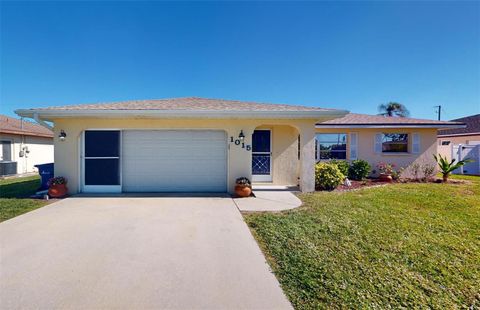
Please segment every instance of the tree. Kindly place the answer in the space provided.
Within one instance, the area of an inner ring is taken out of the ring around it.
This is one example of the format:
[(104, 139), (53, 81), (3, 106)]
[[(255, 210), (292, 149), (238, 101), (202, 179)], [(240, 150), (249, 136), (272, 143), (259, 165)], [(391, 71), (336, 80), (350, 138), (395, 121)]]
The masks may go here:
[(433, 156), (438, 164), (440, 171), (442, 175), (443, 182), (447, 182), (450, 175), (453, 171), (470, 162), (474, 162), (472, 161), (474, 160), (470, 159), (461, 160), (456, 163), (455, 164), (456, 159), (452, 159), (451, 162), (448, 162), (447, 157), (442, 157), (439, 153), (438, 157), (434, 154)]
[(378, 107), (379, 113), (380, 111), (379, 115), (383, 115), (389, 117), (408, 117), (410, 113), (409, 112), (407, 108), (402, 104), (395, 102), (390, 102), (387, 104), (382, 104)]

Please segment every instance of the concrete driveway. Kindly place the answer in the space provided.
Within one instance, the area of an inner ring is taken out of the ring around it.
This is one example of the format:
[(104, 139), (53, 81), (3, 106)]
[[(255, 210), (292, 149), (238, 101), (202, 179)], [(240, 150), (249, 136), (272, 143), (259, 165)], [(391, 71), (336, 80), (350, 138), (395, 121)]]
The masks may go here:
[(225, 197), (153, 197), (85, 198), (66, 199), (10, 220), (0, 223), (0, 309), (51, 309), (55, 308), (84, 309), (116, 308), (139, 309), (282, 309), (291, 307), (265, 261), (264, 257), (231, 198)]

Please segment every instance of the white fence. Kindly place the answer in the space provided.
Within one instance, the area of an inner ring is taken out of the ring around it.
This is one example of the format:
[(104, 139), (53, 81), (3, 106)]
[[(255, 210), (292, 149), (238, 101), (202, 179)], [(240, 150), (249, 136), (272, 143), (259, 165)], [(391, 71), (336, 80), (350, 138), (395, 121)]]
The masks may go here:
[(472, 159), (473, 162), (468, 163), (452, 172), (458, 174), (463, 174), (480, 175), (480, 144), (473, 145), (469, 144), (470, 145), (464, 145), (460, 144), (458, 145), (452, 145), (452, 158), (455, 158), (457, 161), (467, 159)]

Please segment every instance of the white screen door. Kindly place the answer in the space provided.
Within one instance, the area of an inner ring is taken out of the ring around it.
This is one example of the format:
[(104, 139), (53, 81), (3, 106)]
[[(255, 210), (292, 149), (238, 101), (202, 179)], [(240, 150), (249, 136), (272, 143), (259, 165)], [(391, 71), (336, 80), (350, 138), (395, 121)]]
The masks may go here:
[(272, 168), (272, 163), (271, 156), (272, 158), (271, 147), (271, 130), (255, 130), (252, 137), (252, 181), (257, 182), (272, 182), (272, 176), (271, 172)]

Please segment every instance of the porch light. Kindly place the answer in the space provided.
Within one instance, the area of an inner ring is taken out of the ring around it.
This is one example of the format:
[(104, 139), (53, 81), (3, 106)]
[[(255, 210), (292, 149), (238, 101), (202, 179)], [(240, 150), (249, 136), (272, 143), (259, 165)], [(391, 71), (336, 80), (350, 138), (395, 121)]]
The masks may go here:
[(66, 139), (67, 135), (64, 130), (61, 130), (59, 136), (58, 136), (60, 140), (60, 141), (64, 141)]
[(245, 137), (244, 132), (243, 134), (243, 130), (241, 130), (240, 134), (238, 135), (240, 136), (238, 136), (241, 141), (244, 141)]

